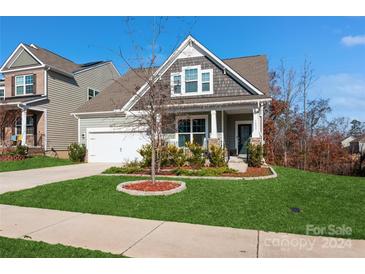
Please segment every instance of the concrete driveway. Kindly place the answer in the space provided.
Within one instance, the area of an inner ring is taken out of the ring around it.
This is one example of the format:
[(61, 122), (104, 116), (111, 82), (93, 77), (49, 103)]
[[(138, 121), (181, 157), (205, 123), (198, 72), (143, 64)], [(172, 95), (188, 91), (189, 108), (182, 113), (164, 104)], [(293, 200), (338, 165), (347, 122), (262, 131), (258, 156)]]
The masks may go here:
[(4, 172), (0, 173), (0, 194), (11, 191), (16, 191), (35, 187), (35, 186), (47, 184), (55, 182), (84, 177), (91, 176), (99, 174), (107, 168), (114, 164), (102, 163), (86, 163), (84, 164), (79, 164), (44, 168), (24, 170), (8, 172)]

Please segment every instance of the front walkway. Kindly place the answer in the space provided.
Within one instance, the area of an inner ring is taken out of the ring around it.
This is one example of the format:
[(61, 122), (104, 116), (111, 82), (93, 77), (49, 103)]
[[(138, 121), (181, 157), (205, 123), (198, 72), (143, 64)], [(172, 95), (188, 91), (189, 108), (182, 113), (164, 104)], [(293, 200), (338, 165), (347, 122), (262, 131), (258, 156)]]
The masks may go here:
[(0, 194), (10, 191), (16, 191), (35, 187), (35, 186), (47, 184), (55, 182), (62, 181), (96, 175), (99, 174), (107, 168), (113, 165), (112, 164), (98, 163), (88, 163), (84, 164), (78, 164), (62, 166), (42, 168), (7, 172), (0, 172)]
[(171, 222), (159, 221), (71, 212), (4, 205), (0, 205), (0, 236), (15, 238), (22, 238), (50, 243), (59, 243), (71, 246), (99, 250), (132, 257), (279, 257), (365, 257), (365, 240), (349, 240), (321, 237), (316, 237), (292, 234), (266, 232), (260, 231)]

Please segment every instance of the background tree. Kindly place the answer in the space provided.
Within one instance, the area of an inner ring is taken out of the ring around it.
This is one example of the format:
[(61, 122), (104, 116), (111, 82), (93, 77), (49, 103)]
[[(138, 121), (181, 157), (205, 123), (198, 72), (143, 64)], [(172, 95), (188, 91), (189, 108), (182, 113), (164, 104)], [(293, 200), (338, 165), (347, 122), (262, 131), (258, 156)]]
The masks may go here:
[(5, 131), (9, 128), (13, 128), (15, 124), (17, 117), (17, 112), (14, 110), (10, 109), (10, 107), (6, 105), (0, 105), (0, 138), (2, 150), (3, 151), (0, 152), (5, 153), (8, 147), (11, 146), (12, 141), (6, 139), (7, 132)]
[(308, 133), (307, 129), (308, 125), (307, 114), (307, 104), (310, 88), (311, 88), (314, 81), (314, 72), (311, 63), (308, 59), (305, 59), (304, 62), (299, 84), (300, 93), (302, 94), (303, 118), (303, 127), (302, 142), (303, 164), (303, 168), (306, 169), (307, 165), (307, 139)]
[(350, 122), (351, 126), (350, 130), (349, 131), (349, 135), (358, 136), (364, 133), (365, 133), (365, 128), (364, 123), (361, 122), (355, 119)]

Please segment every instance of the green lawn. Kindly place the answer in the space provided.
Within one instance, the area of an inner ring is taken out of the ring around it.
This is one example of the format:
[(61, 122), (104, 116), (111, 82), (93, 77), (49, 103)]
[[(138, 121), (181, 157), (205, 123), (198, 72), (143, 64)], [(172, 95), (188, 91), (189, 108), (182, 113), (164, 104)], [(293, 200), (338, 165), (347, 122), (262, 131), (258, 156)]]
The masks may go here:
[(42, 242), (28, 241), (30, 240), (14, 239), (0, 237), (0, 258), (116, 258), (121, 256), (114, 255), (110, 253), (106, 253), (99, 251), (90, 250), (81, 248), (76, 248), (59, 244), (50, 244)]
[(73, 164), (74, 163), (69, 160), (43, 156), (37, 156), (29, 158), (25, 160), (20, 161), (16, 161), (0, 162), (0, 172), (13, 171), (31, 169), (37, 168), (48, 167), (67, 165)]
[[(365, 178), (338, 176), (307, 172), (287, 168), (277, 167), (278, 178), (266, 180), (248, 181), (238, 181), (198, 179), (184, 179), (187, 185), (187, 189), (180, 193), (164, 197), (137, 197), (116, 191), (116, 186), (121, 182), (140, 179), (135, 177), (103, 176), (97, 176), (51, 184), (17, 192), (7, 193), (0, 195), (0, 203), (24, 206), (47, 208), (101, 214), (136, 217), (140, 218), (183, 222), (271, 231), (305, 234), (307, 225), (327, 226), (332, 224), (338, 226), (346, 225), (352, 228), (351, 238), (365, 239)], [(294, 213), (290, 210), (294, 207), (302, 209), (299, 213)]]

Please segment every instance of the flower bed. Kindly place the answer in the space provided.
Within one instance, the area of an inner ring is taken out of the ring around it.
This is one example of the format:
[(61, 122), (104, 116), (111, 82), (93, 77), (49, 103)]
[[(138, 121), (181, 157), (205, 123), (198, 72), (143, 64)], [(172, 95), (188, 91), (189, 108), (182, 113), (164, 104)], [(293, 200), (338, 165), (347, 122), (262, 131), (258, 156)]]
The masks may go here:
[(0, 155), (0, 162), (13, 161), (19, 161), (27, 159), (25, 158), (27, 157), (23, 155), (19, 155), (3, 154), (5, 155)]
[(142, 196), (171, 195), (182, 191), (187, 188), (184, 182), (176, 181), (168, 181), (158, 180), (153, 183), (151, 180), (142, 180), (140, 181), (134, 181), (122, 183), (117, 186), (117, 190), (131, 195)]
[[(227, 167), (213, 168), (210, 167), (198, 169), (194, 169), (191, 167), (184, 167), (178, 168), (171, 167), (162, 169), (155, 175), (170, 176), (185, 176), (216, 177), (235, 177), (239, 178), (262, 177), (269, 176), (273, 174), (269, 167), (249, 167), (245, 173), (241, 173)], [(123, 174), (146, 175), (151, 175), (150, 169), (145, 168), (127, 167), (112, 167), (103, 172), (105, 174)]]

